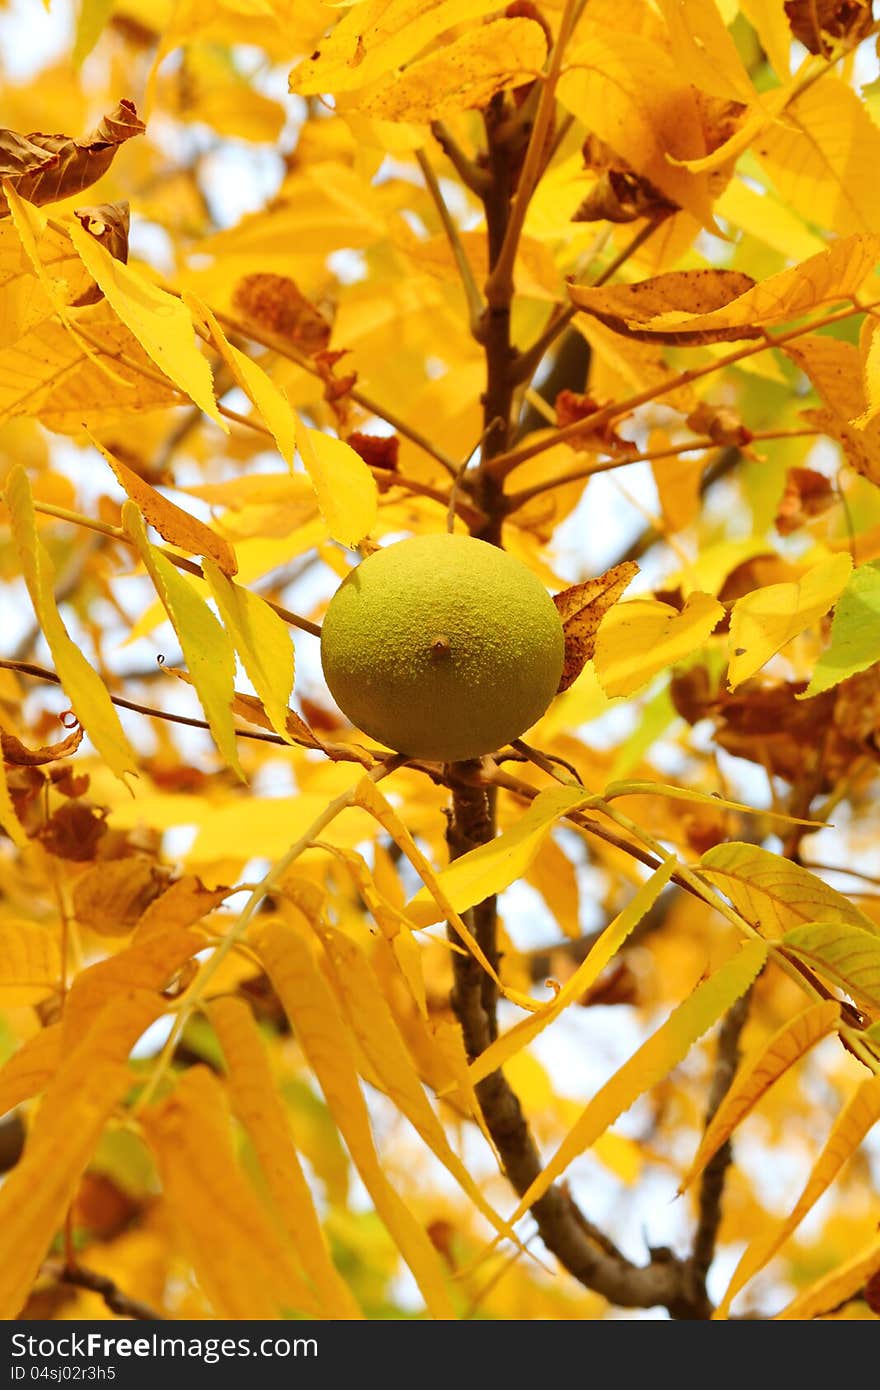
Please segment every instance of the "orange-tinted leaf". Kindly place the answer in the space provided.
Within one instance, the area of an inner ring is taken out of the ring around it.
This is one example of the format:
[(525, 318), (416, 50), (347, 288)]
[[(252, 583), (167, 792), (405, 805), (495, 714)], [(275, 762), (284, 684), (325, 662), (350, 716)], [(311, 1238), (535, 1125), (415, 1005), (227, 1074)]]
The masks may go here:
[(309, 301), (290, 277), (262, 272), (255, 272), (245, 276), (237, 282), (233, 291), (232, 300), (233, 307), (245, 323), (250, 323), (293, 345), (309, 356), (326, 348), (330, 339), (331, 325), (320, 310)]
[(92, 1155), (105, 1124), (131, 1082), (127, 1060), (134, 1043), (162, 1010), (162, 1000), (147, 992), (127, 988), (102, 1011), (85, 1034), (79, 1033), (65, 1050), (32, 1126), (22, 1158), (0, 1188), (0, 1317), (8, 1321), (19, 1313), (52, 1239), (61, 1226), (81, 1176)]
[(151, 861), (143, 856), (136, 855), (118, 860), (95, 864), (76, 881), (73, 892), (74, 914), (80, 923), (103, 935), (124, 935), (133, 927), (149, 904), (162, 892), (167, 876)]
[(320, 974), (308, 943), (309, 931), (304, 919), (302, 932), (285, 923), (271, 922), (259, 926), (253, 939), (294, 1028), (299, 1043), (317, 1077), (333, 1115), (378, 1212), (415, 1277), (431, 1314), (444, 1320), (455, 1316), (439, 1261), (425, 1233), (386, 1178), (374, 1145), (368, 1112), (358, 1081), (350, 1040), (328, 985)]
[(218, 1036), (227, 1065), (233, 1106), (255, 1147), (266, 1181), (292, 1247), (296, 1250), (304, 1270), (329, 1315), (346, 1319), (363, 1317), (352, 1294), (334, 1266), (290, 1130), (288, 1117), (273, 1077), (267, 1052), (248, 1006), (238, 999), (222, 998), (211, 1003), (207, 1012)]
[(55, 1024), (44, 1028), (25, 1041), (0, 1069), (0, 1115), (4, 1114), (15, 1106), (44, 1090), (58, 1069), (62, 1058), (61, 1037), (61, 1024)]
[(296, 1270), (293, 1259), (237, 1163), (233, 1145), (230, 1117), (220, 1083), (205, 1067), (195, 1067), (186, 1072), (167, 1101), (143, 1113), (143, 1123), (160, 1170), (163, 1192), (181, 1234), (183, 1247), (201, 1285), (220, 1318), (273, 1320), (297, 1314), (321, 1318), (324, 1310)]
[(78, 724), (66, 738), (53, 745), (48, 745), (35, 749), (29, 749), (17, 738), (4, 730), (0, 730), (0, 744), (3, 760), (8, 763), (20, 766), (38, 766), (69, 757), (78, 749), (83, 737), (83, 730)]
[(114, 455), (90, 433), (92, 442), (106, 460), (124, 491), (135, 504), (145, 520), (171, 545), (187, 553), (211, 558), (226, 575), (234, 575), (238, 568), (234, 550), (224, 538), (171, 501)]

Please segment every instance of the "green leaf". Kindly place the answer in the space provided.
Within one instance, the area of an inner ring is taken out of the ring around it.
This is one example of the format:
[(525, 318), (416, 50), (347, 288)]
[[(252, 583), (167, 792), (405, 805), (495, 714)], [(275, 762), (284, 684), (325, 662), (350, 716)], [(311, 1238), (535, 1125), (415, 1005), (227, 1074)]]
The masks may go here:
[(837, 602), (832, 623), (830, 644), (817, 661), (812, 678), (807, 688), (799, 698), (809, 698), (835, 686), (840, 682), (880, 661), (880, 561), (874, 560), (855, 569)]

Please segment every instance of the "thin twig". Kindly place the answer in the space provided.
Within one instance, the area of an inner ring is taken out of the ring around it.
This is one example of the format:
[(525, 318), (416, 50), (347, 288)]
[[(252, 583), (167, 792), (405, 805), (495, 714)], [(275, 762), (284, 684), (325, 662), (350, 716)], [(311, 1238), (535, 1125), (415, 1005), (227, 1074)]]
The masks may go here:
[[(645, 451), (593, 463), (562, 474), (509, 495), (508, 504), (511, 513), (538, 495), (573, 482), (581, 481), (598, 474), (646, 461), (652, 462), (693, 452), (713, 450), (728, 446), (719, 444), (708, 435), (659, 449)], [(749, 434), (748, 443), (800, 437), (816, 437), (824, 432), (815, 428), (804, 428), (763, 431)]]
[(68, 1266), (47, 1262), (43, 1267), (43, 1273), (62, 1284), (96, 1293), (101, 1297), (109, 1310), (117, 1315), (140, 1321), (164, 1321), (164, 1316), (145, 1303), (124, 1293), (110, 1278), (80, 1265)]
[(480, 319), (484, 309), (484, 304), (456, 224), (451, 214), (436, 176), (424, 149), (417, 149), (415, 155), (438, 213), (458, 269), (467, 302), (472, 331), (476, 337)]
[(433, 135), (443, 152), (452, 164), (464, 184), (479, 197), (483, 197), (488, 190), (491, 181), (486, 171), (464, 153), (442, 121), (433, 121), (430, 128)]
[(576, 435), (582, 430), (594, 431), (620, 415), (629, 414), (639, 406), (658, 399), (683, 386), (761, 352), (780, 347), (806, 334), (842, 321), (879, 304), (880, 299), (869, 306), (850, 306), (797, 327), (777, 336), (766, 333), (764, 337), (701, 367), (689, 368), (622, 401), (613, 402), (582, 419), (560, 428), (550, 437), (495, 456), (492, 461), (492, 471), (496, 476), (505, 477), (523, 462)]
[[(138, 703), (108, 692), (112, 703), (121, 708), (153, 718), (194, 728), (210, 731), (210, 725), (204, 720), (177, 714), (158, 708)], [(35, 663), (0, 658), (0, 669), (8, 669), (47, 683), (62, 686), (62, 682), (56, 673)], [(374, 762), (381, 762), (384, 756), (379, 750), (360, 749), (356, 752), (343, 744), (323, 743), (320, 749), (314, 750), (327, 752), (333, 761), (348, 761), (364, 765), (364, 755), (372, 757)], [(234, 733), (236, 737), (290, 748), (290, 743), (279, 735), (268, 731), (252, 730), (234, 726)]]
[[(733, 1155), (729, 1138), (714, 1155), (702, 1174), (698, 1202), (698, 1218), (690, 1264), (696, 1284), (695, 1296), (706, 1296), (705, 1281), (713, 1259), (722, 1215), (722, 1201), (726, 1177)], [(726, 1014), (720, 1029), (716, 1059), (704, 1125), (708, 1126), (729, 1090), (739, 1065), (741, 1035), (747, 1019), (753, 986), (736, 1001)]]
[[(86, 528), (132, 547), (137, 544), (124, 529), (88, 516), (60, 507), (34, 499), (34, 510), (38, 512), (72, 524)], [(320, 626), (312, 621), (292, 612), (273, 600), (266, 598), (265, 602), (288, 624), (319, 637), (321, 632)], [(202, 567), (196, 562), (177, 554), (170, 549), (160, 545), (159, 550), (176, 568), (204, 579)]]

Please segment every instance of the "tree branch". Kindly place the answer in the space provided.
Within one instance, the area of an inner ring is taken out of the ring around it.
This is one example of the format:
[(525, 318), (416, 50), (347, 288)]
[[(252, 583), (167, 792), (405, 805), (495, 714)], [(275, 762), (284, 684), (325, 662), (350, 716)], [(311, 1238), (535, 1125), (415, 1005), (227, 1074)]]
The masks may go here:
[(145, 1303), (124, 1293), (110, 1278), (78, 1265), (68, 1266), (47, 1262), (43, 1267), (43, 1273), (54, 1279), (59, 1283), (95, 1293), (101, 1297), (110, 1311), (120, 1316), (142, 1321), (165, 1321), (164, 1316)]
[[(699, 1195), (699, 1212), (690, 1264), (694, 1285), (693, 1296), (706, 1298), (705, 1283), (714, 1255), (722, 1214), (722, 1203), (725, 1181), (733, 1155), (731, 1140), (727, 1140), (715, 1154), (702, 1174)], [(730, 1088), (740, 1061), (740, 1039), (747, 1018), (753, 987), (736, 1001), (724, 1018), (719, 1035), (717, 1055), (705, 1120), (708, 1126)]]

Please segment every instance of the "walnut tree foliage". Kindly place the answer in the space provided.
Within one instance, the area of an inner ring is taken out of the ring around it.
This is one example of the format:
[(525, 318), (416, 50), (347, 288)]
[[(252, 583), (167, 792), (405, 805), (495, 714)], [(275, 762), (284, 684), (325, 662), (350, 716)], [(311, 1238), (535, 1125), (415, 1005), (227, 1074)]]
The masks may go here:
[[(875, 1318), (880, 1310), (874, 1122), (880, 1118), (880, 937), (877, 784), (880, 725), (880, 146), (876, 23), (867, 0), (490, 0), (82, 0), (22, 1), (0, 14), (8, 61), (23, 24), (64, 36), (41, 68), (0, 70), (0, 560), (4, 585), (0, 685), (0, 1317), (588, 1319), (619, 1317)], [(524, 739), (467, 764), (410, 761), (353, 729), (328, 696), (318, 656), (322, 611), (351, 566), (391, 540), (452, 530), (501, 546), (529, 566), (558, 604), (567, 648), (559, 693)]]

